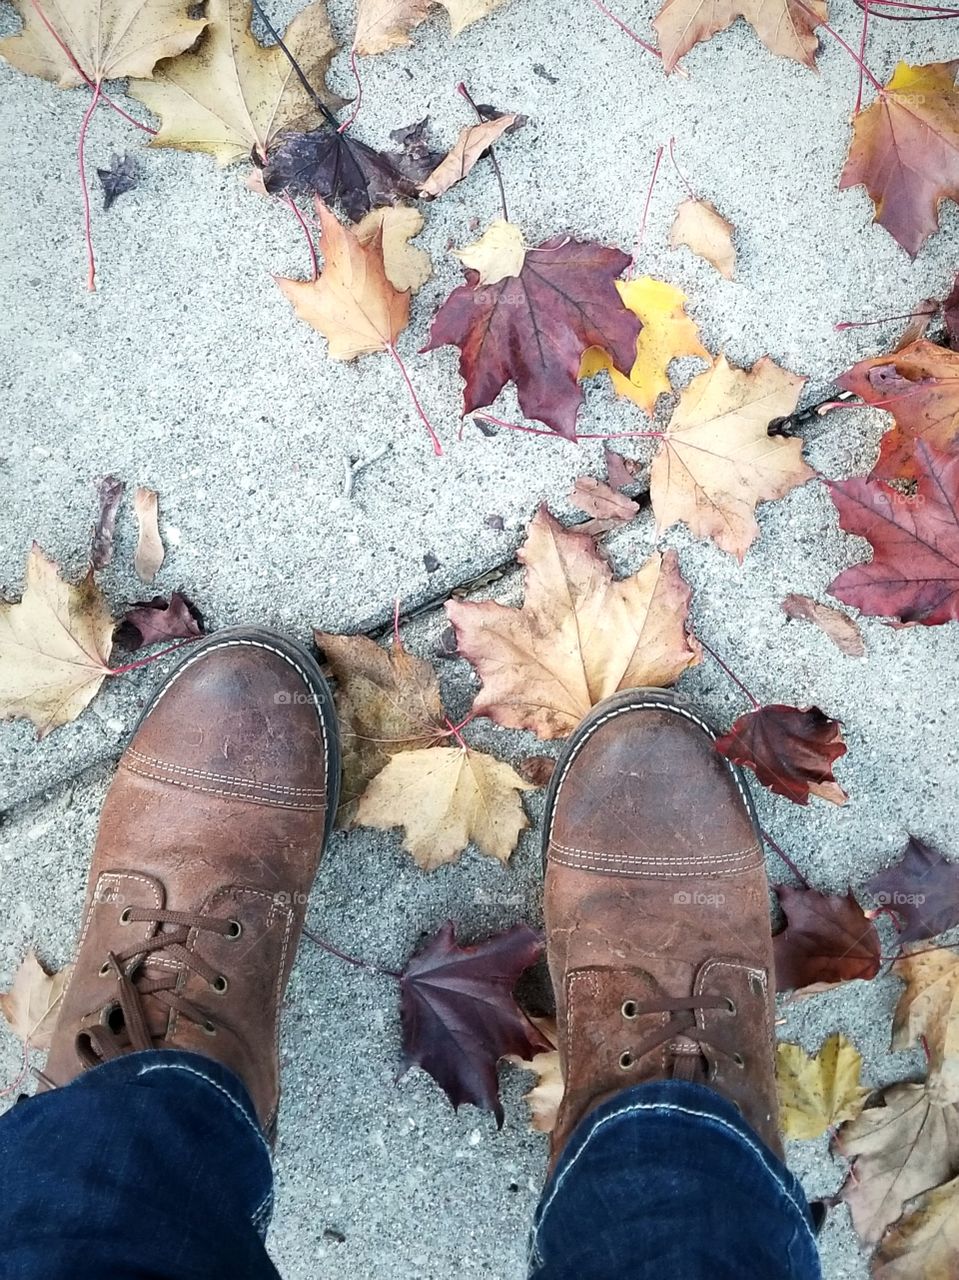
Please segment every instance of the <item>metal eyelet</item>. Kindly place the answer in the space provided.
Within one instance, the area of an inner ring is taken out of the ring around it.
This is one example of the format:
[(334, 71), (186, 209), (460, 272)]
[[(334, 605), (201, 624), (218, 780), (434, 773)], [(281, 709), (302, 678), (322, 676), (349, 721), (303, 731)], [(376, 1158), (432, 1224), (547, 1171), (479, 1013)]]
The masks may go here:
[(219, 994), (223, 994), (228, 990), (229, 984), (228, 979), (223, 975), (218, 975), (211, 984), (213, 991)]
[(128, 906), (120, 912), (119, 921), (120, 925), (125, 925), (129, 924), (132, 913), (132, 907)]
[(737, 1052), (732, 1055), (732, 1060), (737, 1067), (741, 1069), (745, 1068), (745, 1061), (742, 1055)]
[(621, 1069), (626, 1070), (630, 1069), (634, 1065), (635, 1061), (632, 1053), (628, 1050), (626, 1050), (621, 1055), (619, 1059), (619, 1065)]
[(207, 1020), (200, 1024), (201, 1030), (206, 1034), (210, 1036), (215, 1036), (217, 1033), (217, 1029), (211, 1020)]
[(100, 967), (99, 974), (102, 977), (107, 977), (112, 971), (111, 962), (107, 961)]
[(761, 996), (765, 994), (764, 985), (760, 977), (756, 973), (749, 974), (749, 985), (754, 995)]
[(241, 922), (237, 920), (231, 920), (229, 923), (229, 928), (227, 932), (224, 936), (230, 940), (235, 940), (239, 938), (244, 930)]
[(636, 1001), (632, 1000), (626, 1000), (623, 1004), (621, 1010), (623, 1018), (632, 1019), (638, 1016), (638, 1006)]
[(734, 1000), (730, 997), (726, 997), (726, 1004), (728, 1012), (734, 1016), (737, 1012), (737, 1007)]

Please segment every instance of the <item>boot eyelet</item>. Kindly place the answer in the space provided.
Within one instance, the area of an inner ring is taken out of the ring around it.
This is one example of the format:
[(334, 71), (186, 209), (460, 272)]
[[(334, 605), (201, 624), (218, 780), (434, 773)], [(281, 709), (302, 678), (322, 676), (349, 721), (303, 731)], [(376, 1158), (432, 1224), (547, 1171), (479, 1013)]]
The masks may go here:
[(99, 974), (102, 978), (108, 976), (112, 971), (112, 967), (109, 961), (107, 961), (99, 968)]
[(749, 983), (751, 991), (758, 996), (762, 996), (765, 994), (763, 982), (757, 974), (753, 973), (749, 975)]
[(626, 1000), (623, 1004), (621, 1010), (623, 1018), (632, 1019), (638, 1016), (638, 1006), (636, 1001), (632, 1000)]
[(629, 1070), (634, 1064), (635, 1060), (632, 1053), (627, 1050), (622, 1053), (619, 1059), (619, 1065), (622, 1070)]
[(217, 1029), (211, 1020), (207, 1020), (200, 1024), (201, 1030), (207, 1035), (211, 1037), (217, 1035)]
[(231, 920), (229, 923), (229, 928), (225, 936), (228, 940), (235, 940), (239, 938), (244, 930), (241, 922), (237, 920)]
[(734, 1016), (737, 1012), (737, 1007), (734, 1000), (730, 997), (726, 997), (726, 1004), (728, 1012)]
[(228, 979), (222, 975), (216, 977), (211, 985), (214, 992), (218, 994), (223, 994), (228, 990), (229, 984)]
[(120, 925), (126, 925), (130, 923), (132, 912), (132, 907), (127, 906), (120, 912), (119, 921)]
[(737, 1067), (742, 1070), (745, 1066), (745, 1061), (742, 1055), (738, 1052), (732, 1055), (732, 1060)]

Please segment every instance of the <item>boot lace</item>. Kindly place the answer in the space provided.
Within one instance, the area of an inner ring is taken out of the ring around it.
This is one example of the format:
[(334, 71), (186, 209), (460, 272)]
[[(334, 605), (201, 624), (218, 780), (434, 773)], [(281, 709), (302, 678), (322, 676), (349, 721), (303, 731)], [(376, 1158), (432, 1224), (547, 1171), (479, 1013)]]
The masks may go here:
[(717, 1027), (707, 1030), (698, 1025), (696, 1015), (702, 1011), (725, 1010), (732, 1018), (737, 1011), (735, 1002), (728, 996), (699, 994), (686, 997), (666, 998), (645, 1002), (626, 1000), (622, 1006), (622, 1016), (628, 1023), (645, 1014), (672, 1015), (660, 1028), (641, 1042), (637, 1047), (625, 1049), (618, 1060), (622, 1070), (629, 1070), (646, 1055), (679, 1037), (692, 1041), (700, 1050), (699, 1055), (689, 1053), (673, 1054), (673, 1076), (691, 1079), (706, 1076), (704, 1046), (722, 1055), (741, 1070), (746, 1062), (733, 1043), (732, 1035)]

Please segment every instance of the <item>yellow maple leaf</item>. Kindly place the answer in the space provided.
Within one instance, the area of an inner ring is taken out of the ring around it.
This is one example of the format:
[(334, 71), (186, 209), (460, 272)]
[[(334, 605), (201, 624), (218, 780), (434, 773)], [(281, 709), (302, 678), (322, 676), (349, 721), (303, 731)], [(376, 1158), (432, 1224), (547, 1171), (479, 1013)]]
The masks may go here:
[(834, 1034), (825, 1041), (817, 1055), (811, 1057), (800, 1045), (781, 1043), (777, 1046), (776, 1070), (782, 1131), (787, 1138), (810, 1139), (845, 1121), (854, 1119), (862, 1110), (871, 1091), (860, 1084), (861, 1056), (852, 1044), (841, 1034)]
[(581, 380), (604, 370), (608, 372), (617, 393), (633, 401), (648, 414), (652, 415), (659, 395), (672, 390), (667, 371), (671, 360), (683, 356), (699, 356), (707, 360), (711, 357), (700, 341), (698, 327), (685, 313), (686, 296), (674, 285), (646, 276), (625, 282), (616, 281), (616, 286), (624, 304), (639, 317), (643, 326), (637, 340), (637, 356), (628, 377), (616, 369), (608, 354), (599, 347), (589, 348), (583, 355), (579, 375)]

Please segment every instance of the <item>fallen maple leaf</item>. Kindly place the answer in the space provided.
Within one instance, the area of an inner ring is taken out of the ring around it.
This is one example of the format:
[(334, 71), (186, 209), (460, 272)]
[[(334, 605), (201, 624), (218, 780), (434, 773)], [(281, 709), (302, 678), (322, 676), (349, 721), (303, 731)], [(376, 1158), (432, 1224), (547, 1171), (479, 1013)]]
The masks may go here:
[(155, 491), (142, 486), (137, 488), (134, 494), (134, 510), (138, 526), (138, 539), (134, 557), (134, 568), (140, 580), (146, 583), (152, 582), (163, 563), (165, 554), (158, 526), (158, 496)]
[(356, 804), (368, 785), (395, 754), (434, 745), (450, 732), (442, 707), (439, 684), (430, 662), (410, 654), (398, 641), (388, 650), (364, 636), (344, 636), (314, 631), (315, 643), (327, 660), (336, 683), (335, 695), (342, 751), (342, 778), (339, 822), (347, 826), (355, 816)]
[(849, 1206), (856, 1232), (865, 1245), (875, 1245), (889, 1225), (898, 1219), (908, 1201), (959, 1174), (959, 1114), (955, 1106), (935, 1106), (922, 1084), (896, 1084), (884, 1092), (882, 1105), (868, 1108), (841, 1129), (835, 1144), (842, 1155), (854, 1162), (840, 1196)]
[(142, 602), (132, 605), (120, 619), (115, 638), (117, 643), (128, 650), (134, 650), (163, 641), (196, 638), (203, 634), (202, 621), (191, 602), (178, 592), (172, 592), (168, 601), (159, 595), (149, 602)]
[(388, 280), (400, 292), (409, 291), (415, 294), (432, 274), (432, 264), (428, 253), (408, 242), (422, 231), (425, 217), (417, 210), (403, 205), (373, 209), (355, 226), (355, 234), (360, 244), (366, 246), (372, 243), (380, 232), (384, 266)]
[(685, 53), (698, 43), (707, 40), (727, 28), (740, 16), (750, 23), (763, 43), (774, 53), (814, 67), (818, 44), (814, 28), (826, 19), (827, 11), (825, 0), (667, 0), (652, 23), (658, 32), (665, 70), (672, 71)]
[(710, 202), (690, 197), (679, 204), (670, 232), (670, 248), (687, 247), (695, 254), (711, 264), (725, 279), (734, 280), (736, 253), (732, 238), (734, 227), (715, 208)]
[(853, 116), (853, 138), (839, 184), (841, 190), (860, 185), (866, 188), (876, 207), (875, 221), (882, 225), (913, 258), (928, 237), (939, 228), (938, 207), (944, 197), (959, 199), (959, 94), (954, 83), (959, 60), (914, 67), (900, 61), (891, 79), (872, 104)]
[[(360, 55), (374, 55), (412, 44), (410, 33), (426, 19), (433, 5), (433, 0), (359, 0), (353, 48)], [(497, 9), (505, 0), (434, 0), (449, 12), (453, 38), (467, 27)]]
[(937, 936), (959, 924), (959, 863), (947, 861), (940, 853), (918, 837), (910, 835), (897, 863), (871, 877), (864, 886), (879, 906), (894, 913), (901, 923), (900, 944), (906, 944)]
[(834, 762), (847, 752), (839, 722), (828, 717), (817, 707), (799, 708), (782, 704), (769, 704), (747, 713), (736, 720), (728, 732), (715, 740), (716, 750), (735, 763), (749, 767), (766, 787), (798, 804), (806, 805), (811, 794), (840, 805), (849, 797), (835, 780), (832, 770)]
[(871, 1091), (860, 1084), (862, 1056), (845, 1037), (837, 1033), (829, 1037), (816, 1055), (810, 1056), (800, 1045), (784, 1043), (777, 1044), (776, 1074), (780, 1105), (780, 1124), (785, 1137), (793, 1139), (813, 1139), (829, 1129), (860, 1114)]
[(350, 360), (364, 354), (393, 349), (393, 343), (409, 322), (410, 293), (397, 291), (386, 275), (382, 246), (382, 228), (375, 232), (366, 244), (361, 244), (354, 232), (341, 224), (319, 199), (317, 209), (322, 231), (323, 271), (315, 281), (303, 282), (275, 276), (276, 283), (294, 307), (298, 315), (327, 338), (331, 359)]
[(827, 483), (843, 530), (865, 537), (873, 547), (873, 560), (842, 571), (828, 586), (829, 593), (867, 615), (897, 619), (892, 625), (935, 625), (959, 619), (959, 454), (945, 454), (918, 440), (915, 444), (914, 463), (917, 479), (915, 493), (904, 493), (884, 482), (858, 478)]
[(651, 465), (650, 496), (659, 531), (683, 520), (697, 537), (712, 537), (720, 547), (741, 559), (760, 531), (754, 512), (758, 502), (778, 499), (816, 474), (802, 459), (802, 440), (768, 435), (768, 424), (775, 418), (793, 413), (804, 380), (763, 357), (748, 371), (736, 369), (721, 355), (709, 369), (695, 377), (683, 392)]
[(56, 563), (49, 559), (36, 543), (27, 557), (25, 589), (19, 603), (0, 602), (0, 719), (22, 717), (32, 720), (40, 739), (53, 729), (75, 719), (95, 695), (111, 668), (107, 665), (115, 622), (90, 570), (78, 586), (60, 579)]
[(42, 1051), (48, 1050), (65, 988), (73, 972), (70, 965), (51, 975), (46, 972), (40, 964), (35, 952), (31, 947), (15, 974), (9, 991), (0, 995), (0, 1011), (15, 1033), (28, 1047)]
[(773, 937), (777, 991), (802, 990), (858, 979), (871, 979), (878, 973), (881, 961), (881, 949), (877, 931), (849, 890), (845, 896), (828, 896), (812, 889), (777, 886), (776, 893), (786, 919), (786, 927)]
[(455, 860), (471, 840), (483, 854), (506, 862), (515, 848), (520, 832), (530, 826), (519, 793), (534, 789), (508, 765), (478, 750), (455, 747), (430, 747), (395, 754), (367, 786), (359, 800), (355, 818), (356, 824), (388, 829), (401, 825), (405, 830), (403, 845), (426, 872)]
[(514, 114), (507, 114), (494, 119), (463, 127), (455, 144), (421, 185), (419, 195), (425, 198), (435, 198), (443, 194), (467, 175), (486, 151), (506, 132), (516, 124), (518, 117)]
[(921, 1276), (923, 1280), (954, 1280), (957, 1274), (956, 1261), (959, 1256), (959, 1176), (909, 1202), (905, 1213), (886, 1233), (873, 1260), (872, 1273), (874, 1280), (914, 1280)]
[(883, 435), (878, 461), (870, 474), (871, 479), (915, 478), (915, 440), (920, 440), (941, 451), (959, 453), (959, 354), (921, 339), (890, 355), (861, 361), (839, 379), (840, 385), (866, 402), (886, 409), (895, 419), (896, 427)]
[(61, 0), (45, 0), (42, 6), (29, 0), (10, 0), (23, 20), (23, 32), (0, 41), (0, 55), (19, 70), (55, 82), (62, 88), (78, 87), (88, 81), (98, 86), (103, 80), (150, 75), (159, 59), (174, 57), (190, 47), (207, 25), (207, 18), (190, 18), (190, 0), (89, 0), (85, 3), (68, 5)]
[(527, 249), (521, 228), (503, 219), (497, 219), (492, 222), (479, 240), (462, 248), (451, 251), (465, 266), (477, 272), (479, 286), (498, 283), (504, 279), (518, 276), (524, 264)]
[(96, 571), (103, 570), (113, 558), (115, 528), (119, 505), (125, 490), (124, 482), (110, 475), (101, 477), (97, 487), (98, 499), (98, 516), (91, 538), (91, 546), (89, 560), (90, 568)]
[(931, 1100), (941, 1105), (959, 1102), (959, 953), (944, 948), (902, 955), (893, 965), (893, 973), (908, 984), (900, 997), (894, 1016), (892, 1047), (898, 1051), (921, 1043), (930, 1062), (926, 1085)]
[(844, 613), (832, 606), (822, 604), (804, 595), (790, 594), (785, 597), (780, 607), (791, 619), (802, 619), (813, 623), (847, 656), (862, 657), (866, 651), (860, 631), (854, 620)]
[(537, 1132), (551, 1133), (554, 1129), (565, 1086), (560, 1054), (557, 1048), (558, 1036), (555, 1018), (539, 1018), (530, 1016), (530, 1020), (551, 1047), (526, 1058), (510, 1054), (507, 1059), (511, 1064), (523, 1070), (532, 1072), (536, 1077), (535, 1086), (522, 1097), (530, 1109), (530, 1128)]
[(129, 153), (118, 154), (112, 153), (110, 165), (105, 168), (97, 167), (96, 172), (104, 194), (103, 207), (104, 211), (109, 210), (118, 197), (136, 188), (138, 182), (134, 157)]
[(672, 389), (668, 374), (671, 360), (684, 356), (699, 356), (707, 360), (712, 359), (701, 343), (697, 326), (685, 313), (686, 296), (675, 286), (647, 276), (624, 282), (617, 281), (616, 286), (625, 305), (640, 319), (642, 326), (637, 342), (636, 357), (628, 377), (617, 371), (606, 352), (593, 347), (584, 354), (579, 373), (581, 379), (603, 371), (608, 372), (615, 391), (634, 402), (648, 414), (653, 415), (658, 397)]
[(501, 1128), (504, 1112), (499, 1098), (496, 1064), (502, 1058), (512, 1054), (525, 1059), (551, 1046), (515, 1003), (512, 990), (521, 974), (541, 957), (542, 938), (523, 923), (472, 946), (457, 945), (453, 922), (447, 922), (410, 961), (400, 980), (404, 1063), (422, 1067), (435, 1079), (456, 1109), (465, 1101), (492, 1112)]
[(324, 0), (316, 0), (293, 19), (283, 41), (315, 91), (309, 93), (280, 46), (262, 47), (250, 30), (252, 7), (248, 0), (207, 0), (208, 29), (192, 51), (158, 67), (151, 79), (131, 82), (130, 93), (161, 119), (161, 127), (149, 145), (210, 152), (222, 166), (256, 152), (262, 159), (278, 134), (304, 120), (316, 118), (324, 107), (335, 106), (340, 102), (325, 89), (324, 79), (336, 47), (327, 16)]
[[(571, 504), (596, 520), (611, 522), (611, 527), (619, 526), (632, 520), (639, 511), (639, 505), (632, 499), (591, 476), (581, 476), (576, 481), (568, 499)], [(581, 526), (577, 532), (584, 532)]]
[(483, 683), (473, 710), (511, 728), (530, 728), (542, 738), (565, 737), (597, 702), (618, 690), (638, 686), (663, 686), (673, 683), (685, 669), (701, 660), (698, 643), (685, 631), (691, 593), (680, 574), (675, 550), (652, 554), (636, 574), (617, 582), (591, 537), (565, 529), (542, 507), (529, 526), (527, 539), (516, 557), (525, 567), (525, 599), (522, 608), (509, 608), (491, 601), (475, 602), (450, 600), (445, 607), (455, 629), (460, 653), (474, 665)]
[(519, 275), (480, 287), (476, 271), (466, 271), (467, 284), (455, 288), (435, 314), (425, 352), (451, 343), (461, 349), (459, 369), (465, 381), (463, 414), (491, 405), (508, 381), (515, 384), (522, 411), (567, 438), (576, 439), (576, 416), (584, 396), (577, 377), (585, 350), (596, 345), (609, 353), (617, 370), (633, 367), (640, 322), (623, 304), (614, 282), (630, 261), (620, 250), (566, 237), (555, 237), (537, 248), (528, 248)]

